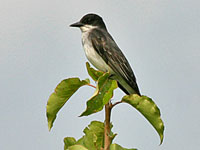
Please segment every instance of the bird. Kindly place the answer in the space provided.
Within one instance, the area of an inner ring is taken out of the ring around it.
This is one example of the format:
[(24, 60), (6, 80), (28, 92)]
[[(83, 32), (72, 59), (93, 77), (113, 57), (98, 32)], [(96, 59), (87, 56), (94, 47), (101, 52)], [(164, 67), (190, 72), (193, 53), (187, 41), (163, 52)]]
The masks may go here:
[(135, 94), (141, 95), (136, 81), (136, 78), (130, 65), (124, 54), (122, 52), (116, 43), (113, 38), (109, 33), (103, 20), (99, 15), (92, 13), (90, 13), (85, 15), (79, 21), (70, 25), (70, 27), (75, 27), (80, 28), (82, 35), (82, 45), (85, 52), (85, 54), (87, 58), (92, 65), (99, 70), (104, 72), (108, 72), (111, 74), (111, 78), (116, 80), (118, 84), (118, 86), (126, 95)]

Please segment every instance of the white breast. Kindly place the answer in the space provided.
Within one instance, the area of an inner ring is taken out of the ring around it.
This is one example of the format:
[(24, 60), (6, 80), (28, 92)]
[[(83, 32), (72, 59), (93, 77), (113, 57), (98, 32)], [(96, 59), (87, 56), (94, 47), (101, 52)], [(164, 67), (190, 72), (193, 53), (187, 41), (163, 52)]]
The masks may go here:
[(105, 72), (110, 71), (108, 72), (113, 73), (112, 69), (108, 66), (105, 62), (95, 50), (92, 45), (91, 41), (89, 39), (88, 41), (88, 36), (89, 32), (82, 32), (82, 42), (85, 53), (87, 58), (97, 69), (102, 71)]

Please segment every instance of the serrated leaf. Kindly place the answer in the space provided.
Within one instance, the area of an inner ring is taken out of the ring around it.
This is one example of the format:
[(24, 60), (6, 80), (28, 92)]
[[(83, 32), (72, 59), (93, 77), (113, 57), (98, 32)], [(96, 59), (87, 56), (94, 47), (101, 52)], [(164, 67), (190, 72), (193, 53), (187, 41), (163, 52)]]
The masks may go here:
[(46, 113), (48, 122), (48, 126), (49, 130), (52, 128), (54, 120), (56, 119), (56, 116), (58, 112), (68, 100), (81, 86), (89, 84), (89, 81), (87, 80), (82, 80), (82, 81), (78, 78), (70, 78), (62, 81), (57, 86), (54, 93), (52, 93), (48, 100), (46, 108)]
[(81, 145), (72, 145), (74, 146), (70, 146), (67, 150), (90, 150)]
[(95, 81), (99, 80), (97, 79), (104, 74), (104, 72), (97, 70), (96, 70), (89, 66), (91, 65), (87, 62), (86, 61), (86, 65), (88, 73), (93, 80)]
[(87, 102), (87, 106), (86, 110), (79, 116), (87, 116), (94, 113), (98, 112), (102, 110), (104, 105), (107, 104), (112, 97), (113, 95), (113, 90), (117, 88), (118, 86), (116, 81), (114, 80), (109, 79), (109, 73), (105, 73), (100, 77), (99, 78), (97, 82), (97, 87), (95, 92), (93, 96)]
[(64, 139), (64, 150), (68, 150), (66, 149), (71, 146), (76, 144), (76, 139), (72, 137), (67, 137), (65, 138)]
[(117, 144), (111, 144), (110, 149), (111, 150), (138, 150), (136, 149), (130, 149), (124, 148)]
[(160, 143), (161, 145), (163, 141), (164, 125), (163, 121), (161, 119), (160, 111), (159, 109), (153, 101), (152, 99), (146, 96), (140, 96), (136, 94), (131, 94), (133, 95), (127, 95), (122, 98), (122, 101), (127, 103), (134, 107), (135, 108), (150, 122), (157, 132), (159, 134), (160, 138)]

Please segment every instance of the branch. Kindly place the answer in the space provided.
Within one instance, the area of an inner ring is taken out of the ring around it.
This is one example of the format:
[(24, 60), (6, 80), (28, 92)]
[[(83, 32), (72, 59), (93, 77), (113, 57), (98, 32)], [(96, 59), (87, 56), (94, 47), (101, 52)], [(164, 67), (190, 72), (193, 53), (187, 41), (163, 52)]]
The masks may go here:
[(111, 107), (109, 103), (105, 105), (105, 118), (104, 133), (104, 150), (110, 150), (111, 139), (110, 134), (110, 125), (111, 127), (110, 123), (111, 109)]
[(123, 102), (121, 101), (119, 101), (113, 104), (111, 104), (111, 109), (115, 106)]
[(97, 87), (91, 84), (87, 84), (87, 85), (92, 87), (95, 88)]

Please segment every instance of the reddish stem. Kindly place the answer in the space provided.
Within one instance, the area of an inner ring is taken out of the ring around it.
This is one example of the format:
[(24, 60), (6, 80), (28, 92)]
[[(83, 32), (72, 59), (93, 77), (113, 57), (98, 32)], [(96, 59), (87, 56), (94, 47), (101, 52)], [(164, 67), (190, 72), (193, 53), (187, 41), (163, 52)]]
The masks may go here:
[(90, 86), (94, 88), (95, 88), (97, 87), (91, 84), (88, 84), (88, 86)]

